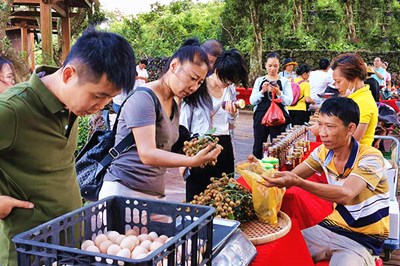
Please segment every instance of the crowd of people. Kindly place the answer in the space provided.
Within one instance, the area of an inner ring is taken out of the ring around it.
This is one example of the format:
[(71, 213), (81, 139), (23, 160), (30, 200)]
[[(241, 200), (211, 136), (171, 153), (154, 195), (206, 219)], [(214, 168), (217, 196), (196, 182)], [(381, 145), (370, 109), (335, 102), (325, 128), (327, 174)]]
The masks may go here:
[[(233, 134), (238, 113), (235, 85), (248, 86), (248, 68), (242, 55), (237, 49), (224, 50), (222, 44), (216, 40), (209, 40), (201, 44), (195, 39), (189, 39), (169, 58), (159, 79), (150, 82), (146, 67), (149, 63), (143, 58), (136, 67), (134, 52), (127, 41), (119, 35), (90, 29), (78, 39), (60, 68), (38, 67), (28, 82), (15, 85), (12, 63), (0, 57), (0, 124), (9, 126), (0, 133), (0, 265), (16, 265), (16, 250), (11, 240), (14, 235), (80, 207), (82, 203), (76, 178), (74, 154), (77, 142), (77, 117), (100, 112), (112, 99), (114, 111), (120, 113), (116, 137), (116, 144), (128, 134), (133, 134), (135, 142), (113, 160), (106, 173), (99, 199), (112, 195), (163, 199), (165, 192), (164, 176), (167, 168), (182, 167), (182, 173), (186, 173), (186, 200), (190, 200), (210, 183), (210, 178), (233, 172), (235, 160)], [(312, 71), (310, 66), (286, 58), (281, 67), (279, 54), (272, 52), (265, 57), (265, 74), (255, 80), (250, 100), (254, 107), (253, 124), (254, 136), (253, 155), (260, 160), (263, 156), (263, 142), (271, 142), (290, 125), (303, 125), (309, 122), (311, 104), (320, 106), (318, 121), (309, 128), (316, 135), (320, 136), (323, 144), (304, 162), (290, 172), (278, 172), (273, 179), (266, 178), (267, 185), (285, 187), (298, 186), (322, 198), (336, 203), (335, 210), (318, 225), (302, 232), (314, 260), (331, 259), (338, 265), (357, 265), (373, 265), (373, 255), (379, 255), (383, 242), (388, 236), (388, 186), (385, 174), (382, 154), (371, 146), (378, 119), (377, 96), (391, 86), (389, 76), (380, 58), (374, 59), (374, 66), (367, 66), (362, 58), (354, 53), (343, 54), (331, 61), (325, 58), (320, 60), (318, 70)], [(171, 150), (179, 138), (181, 125), (193, 134), (204, 134), (213, 128), (214, 136), (219, 138), (219, 144), (210, 144), (192, 157)], [(274, 99), (279, 99), (278, 105), (285, 118), (284, 123), (274, 126), (265, 126), (260, 122)], [(316, 184), (305, 180), (316, 171), (328, 173), (328, 184)], [(325, 100), (319, 96), (328, 91), (340, 96)], [(294, 103), (293, 84), (299, 87), (299, 99)], [(199, 167), (207, 162), (219, 158), (215, 166)], [(375, 80), (375, 86), (368, 83), (369, 78)], [(132, 93), (136, 88), (147, 88)], [(341, 248), (332, 247), (332, 242)]]

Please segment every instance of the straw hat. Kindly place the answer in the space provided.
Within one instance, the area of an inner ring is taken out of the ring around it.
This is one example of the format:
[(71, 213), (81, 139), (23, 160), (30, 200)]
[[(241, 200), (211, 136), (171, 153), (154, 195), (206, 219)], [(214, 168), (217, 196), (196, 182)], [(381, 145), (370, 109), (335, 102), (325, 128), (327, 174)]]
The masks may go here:
[(298, 66), (298, 63), (292, 60), (294, 59), (290, 58), (286, 58), (283, 63), (282, 69), (283, 68), (284, 70), (287, 66), (291, 65)]

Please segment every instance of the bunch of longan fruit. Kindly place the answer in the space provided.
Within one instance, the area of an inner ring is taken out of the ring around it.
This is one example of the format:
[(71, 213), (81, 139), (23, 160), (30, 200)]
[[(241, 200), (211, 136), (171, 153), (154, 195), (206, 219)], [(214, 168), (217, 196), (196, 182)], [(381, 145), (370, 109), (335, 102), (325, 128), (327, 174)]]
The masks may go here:
[[(210, 144), (214, 143), (215, 145), (219, 143), (219, 138), (214, 136), (208, 135), (204, 135), (197, 138), (194, 138), (189, 141), (185, 141), (184, 144), (183, 152), (188, 156), (192, 157), (196, 155), (199, 151), (205, 148)], [(215, 166), (217, 162), (217, 157), (213, 160), (209, 161), (199, 167), (203, 168), (207, 165)]]
[(210, 180), (212, 183), (208, 185), (204, 192), (194, 196), (194, 200), (189, 203), (194, 204), (213, 206), (216, 210), (216, 218), (234, 219), (243, 222), (250, 221), (256, 219), (256, 217), (252, 199), (252, 194), (233, 178), (229, 178), (224, 172), (221, 178), (211, 178)]

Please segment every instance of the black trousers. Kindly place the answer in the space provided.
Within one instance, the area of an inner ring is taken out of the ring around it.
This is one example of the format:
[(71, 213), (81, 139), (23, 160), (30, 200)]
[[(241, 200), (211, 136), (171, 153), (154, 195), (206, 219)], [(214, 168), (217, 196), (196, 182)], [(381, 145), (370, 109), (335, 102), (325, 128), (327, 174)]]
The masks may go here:
[(309, 121), (310, 116), (308, 111), (294, 110), (289, 110), (289, 113), (292, 121), (292, 125), (304, 125), (304, 123)]
[(213, 177), (220, 178), (223, 173), (229, 174), (234, 172), (234, 155), (233, 148), (230, 135), (221, 135), (223, 136), (218, 136), (219, 140), (219, 144), (224, 148), (217, 158), (217, 164), (214, 166), (207, 165), (207, 166), (203, 168), (197, 167), (190, 170), (190, 175), (186, 181), (186, 202), (192, 201), (194, 196), (199, 194), (205, 190), (207, 186), (211, 183), (209, 178)]
[(253, 154), (256, 158), (261, 159), (262, 159), (263, 155), (263, 142), (267, 142), (268, 136), (270, 136), (272, 140), (274, 138), (286, 130), (286, 125), (281, 125), (272, 127), (268, 127), (261, 124), (262, 119), (265, 113), (265, 110), (264, 112), (260, 111), (255, 111), (253, 117), (253, 129), (254, 137)]

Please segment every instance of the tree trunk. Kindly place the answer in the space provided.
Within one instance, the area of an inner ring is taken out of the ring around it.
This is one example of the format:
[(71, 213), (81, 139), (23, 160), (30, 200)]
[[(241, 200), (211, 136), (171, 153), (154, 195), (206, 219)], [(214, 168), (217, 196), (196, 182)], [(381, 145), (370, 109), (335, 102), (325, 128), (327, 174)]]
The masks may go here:
[(303, 21), (303, 14), (302, 9), (301, 0), (294, 0), (293, 4), (294, 8), (294, 19), (293, 28), (295, 32), (298, 30)]
[(347, 0), (345, 4), (346, 25), (348, 25), (348, 32), (347, 37), (348, 35), (348, 40), (353, 41), (356, 39), (356, 28), (354, 22), (354, 18), (352, 4), (350, 0)]
[(15, 50), (12, 46), (6, 34), (6, 29), (10, 14), (12, 5), (14, 1), (12, 0), (5, 0), (0, 3), (0, 55), (4, 56), (14, 64), (15, 71), (16, 77), (16, 81), (18, 82), (27, 80), (29, 77), (29, 67), (24, 58), (21, 57), (20, 53)]
[(254, 79), (258, 76), (262, 74), (263, 70), (262, 71), (263, 53), (263, 49), (262, 30), (260, 24), (260, 8), (261, 4), (258, 0), (254, 0), (249, 3), (251, 20), (253, 27), (254, 36), (255, 40), (255, 44), (251, 52), (250, 57), (250, 72), (249, 76), (250, 80)]

